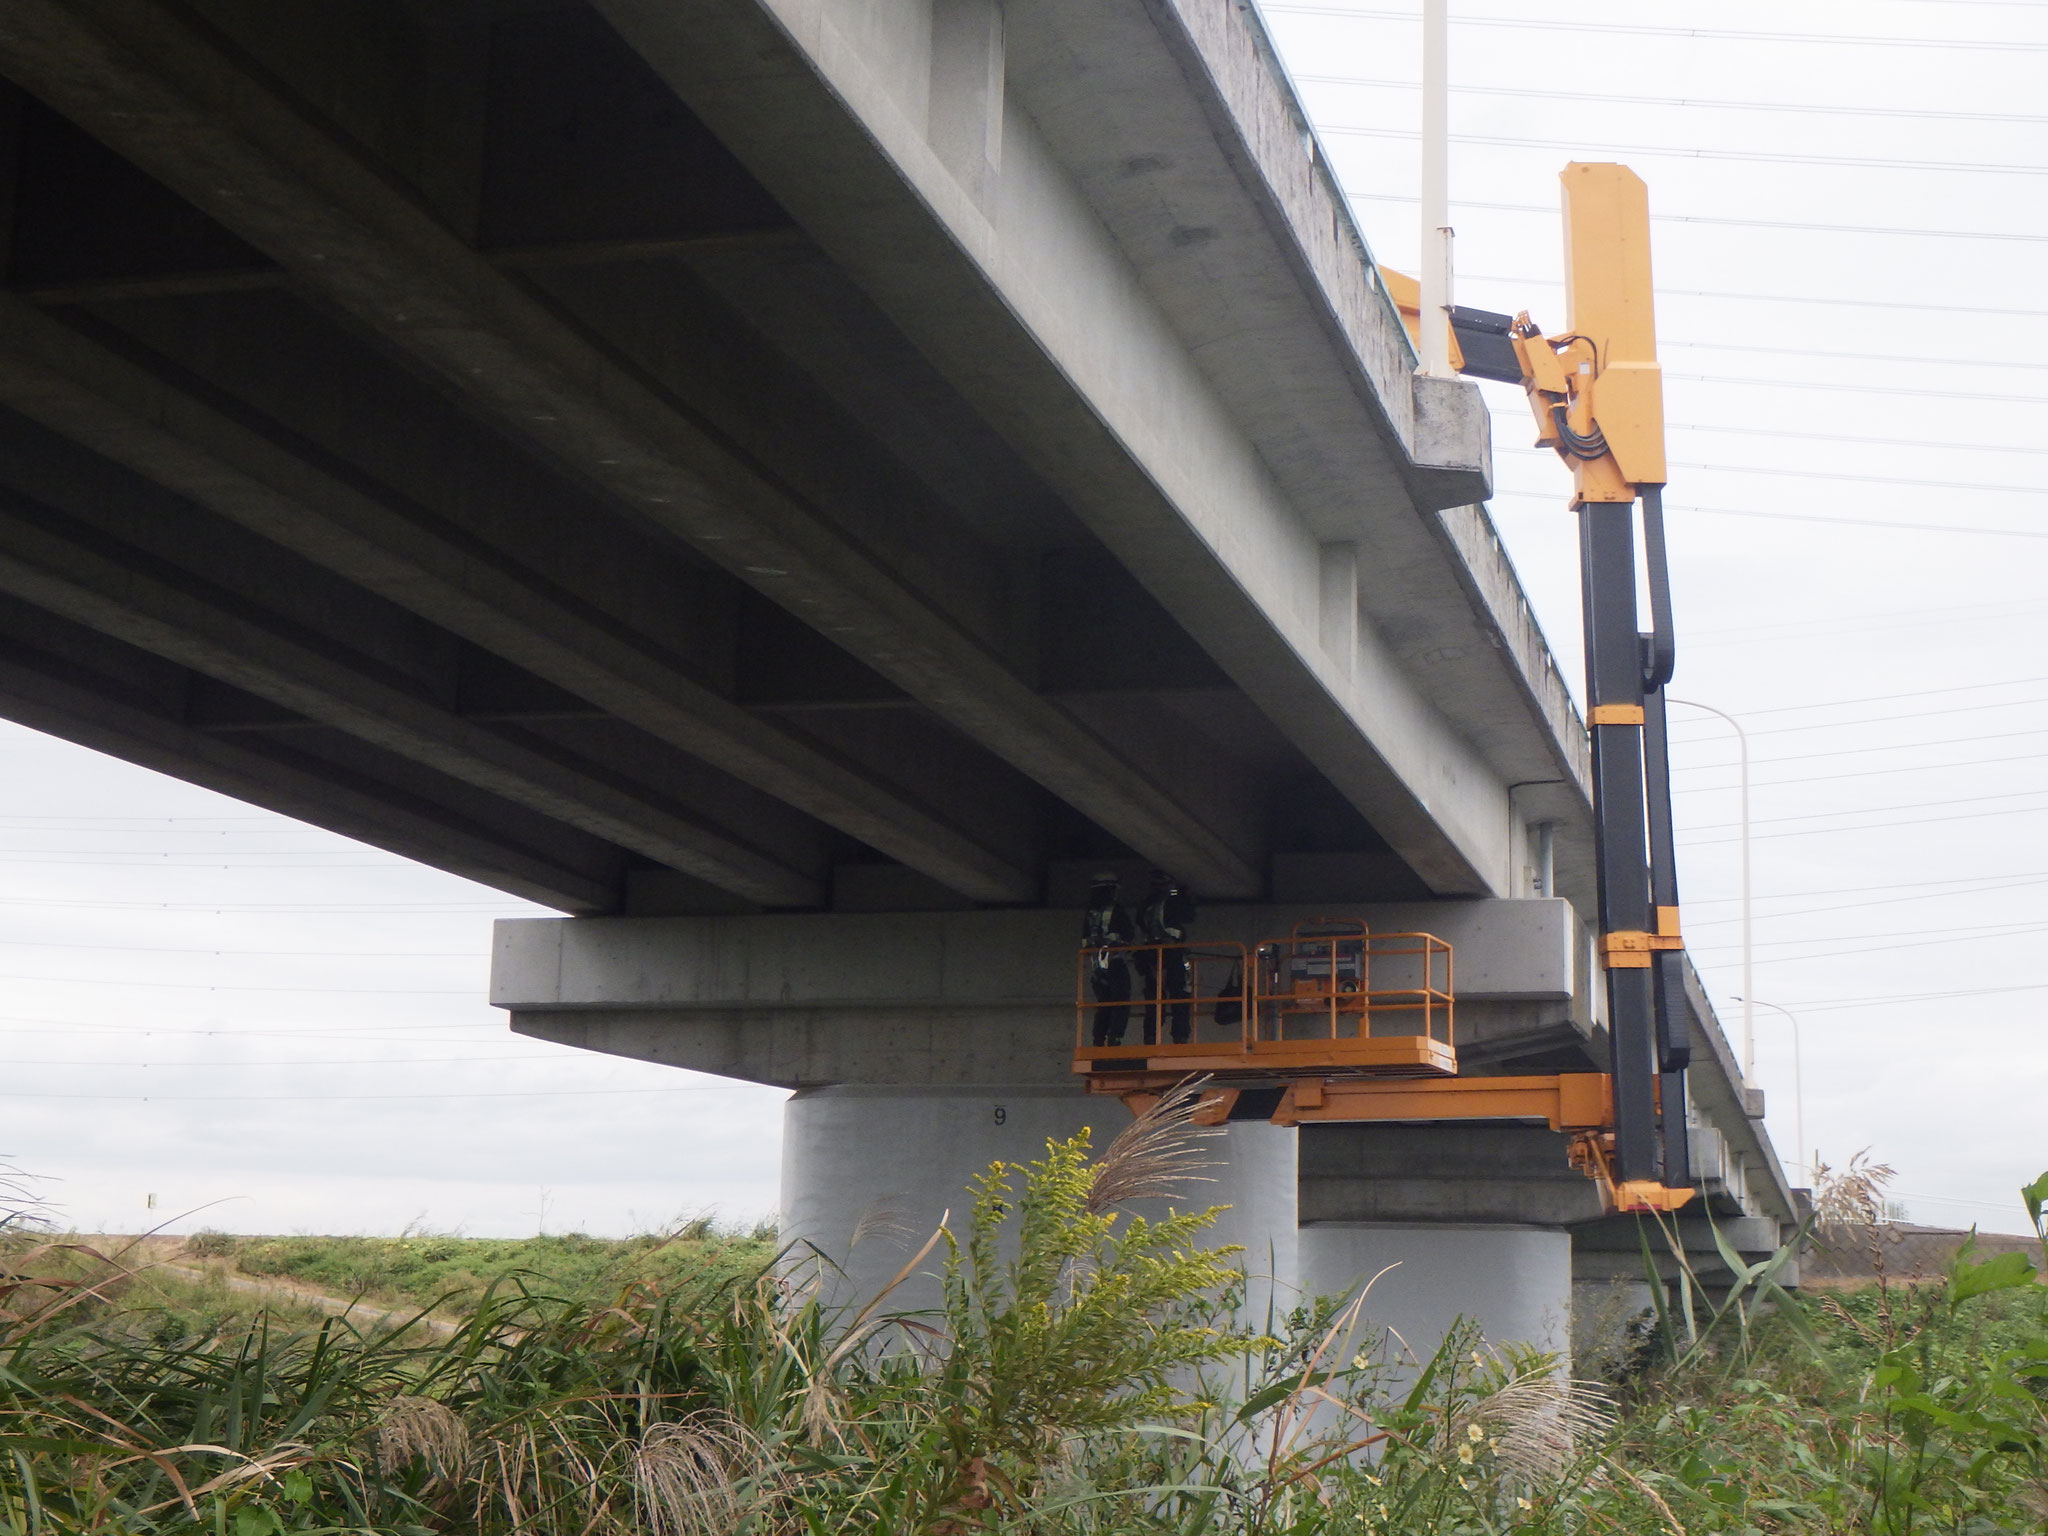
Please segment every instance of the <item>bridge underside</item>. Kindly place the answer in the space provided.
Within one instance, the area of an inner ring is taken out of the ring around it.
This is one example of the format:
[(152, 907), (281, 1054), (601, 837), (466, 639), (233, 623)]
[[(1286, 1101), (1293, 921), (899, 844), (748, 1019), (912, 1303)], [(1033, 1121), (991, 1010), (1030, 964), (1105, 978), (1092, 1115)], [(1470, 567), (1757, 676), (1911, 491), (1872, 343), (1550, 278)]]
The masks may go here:
[[(1600, 1066), (1605, 1046), (1577, 919), (1531, 893), (1529, 831), (1550, 824), (1558, 894), (1589, 908), (1587, 739), (1486, 514), (1491, 429), (1472, 385), (1421, 378), (1383, 283), (1248, 6), (1218, 0), (6, 0), (0, 28), (0, 714), (579, 915), (501, 931), (495, 996), (528, 1034), (790, 1086), (791, 1230), (820, 1236), (900, 1175), (941, 1210), (973, 1167), (1100, 1118), (1067, 1069), (1072, 912), (1096, 868), (1173, 870), (1212, 914), (1402, 903), (1384, 922), (1456, 931), (1467, 1070)], [(1528, 1275), (1505, 1327), (1555, 1330), (1589, 1196), (1546, 1135), (1261, 1126), (1230, 1130), (1244, 1238), (1320, 1288), (1380, 1264), (1387, 1230), (1415, 1246), (1422, 1329), (1456, 1272)], [(1790, 1199), (1703, 997), (1693, 997), (1697, 1122), (1717, 1209), (1773, 1239)], [(1579, 1255), (1609, 1281), (1613, 1246)]]
[[(1435, 779), (1342, 725), (1363, 710), (1299, 667), (1274, 603), (1147, 484), (1142, 453), (1066, 430), (1088, 408), (1041, 349), (994, 402), (915, 334), (904, 305), (796, 217), (650, 63), (653, 42), (583, 4), (21, 2), (0, 19), (0, 133), (0, 713), (574, 913), (891, 909), (1075, 901), (1087, 869), (1108, 860), (1171, 867), (1206, 895), (1390, 900), (1500, 890), (1512, 881), (1516, 815), (1581, 816), (1577, 746), (1542, 723), (1560, 705), (1512, 668), (1440, 507), (1483, 488), (1483, 475), (1422, 471), (1354, 386), (1358, 464), (1326, 465), (1399, 514), (1396, 532), (1307, 543), (1308, 627), (1352, 665), (1387, 735), (1418, 736), (1404, 649), (1438, 658)], [(1382, 640), (1360, 586), (1439, 616)], [(729, 6), (685, 6), (709, 53), (738, 46)], [(936, 293), (960, 278), (907, 252), (900, 264)], [(1458, 712), (1512, 723), (1475, 745)], [(988, 319), (970, 347), (1016, 348)]]

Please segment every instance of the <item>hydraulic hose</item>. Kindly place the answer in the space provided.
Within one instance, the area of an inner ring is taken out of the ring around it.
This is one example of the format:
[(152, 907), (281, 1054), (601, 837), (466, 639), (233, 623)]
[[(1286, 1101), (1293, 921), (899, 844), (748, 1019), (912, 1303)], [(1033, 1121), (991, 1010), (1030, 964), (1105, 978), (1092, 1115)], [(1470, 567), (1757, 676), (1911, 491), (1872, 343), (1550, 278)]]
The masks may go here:
[(1662, 507), (1662, 485), (1643, 485), (1641, 491), (1644, 544), (1651, 622), (1645, 665), (1644, 685), (1646, 693), (1660, 690), (1671, 678), (1675, 668), (1675, 646)]

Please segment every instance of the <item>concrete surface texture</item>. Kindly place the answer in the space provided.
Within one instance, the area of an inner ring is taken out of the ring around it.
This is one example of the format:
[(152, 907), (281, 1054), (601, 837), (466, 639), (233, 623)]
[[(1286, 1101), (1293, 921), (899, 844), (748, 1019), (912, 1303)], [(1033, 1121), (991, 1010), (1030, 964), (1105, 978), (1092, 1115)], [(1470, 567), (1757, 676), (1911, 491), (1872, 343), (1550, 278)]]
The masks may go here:
[[(826, 914), (727, 918), (516, 920), (497, 925), (491, 997), (524, 1033), (612, 1052), (794, 1087), (824, 1082), (1069, 1084), (1078, 917), (1072, 910), (869, 915)], [(1343, 907), (1382, 933), (1431, 932), (1453, 944), (1460, 1044), (1473, 1061), (1518, 1062), (1531, 1070), (1552, 1059), (1589, 1068), (1601, 1057), (1579, 920), (1562, 899)], [(1205, 945), (1253, 945), (1327, 913), (1323, 907), (1208, 907), (1194, 932)]]
[[(991, 1086), (978, 1093), (852, 1086), (801, 1091), (785, 1104), (781, 1239), (809, 1245), (833, 1263), (823, 1268), (828, 1298), (861, 1305), (882, 1289), (950, 1213), (950, 1230), (964, 1239), (972, 1198), (967, 1181), (997, 1159), (1022, 1164), (1044, 1158), (1049, 1140), (1064, 1140), (1086, 1129), (1096, 1154), (1104, 1153), (1133, 1118), (1120, 1101), (1031, 1085)], [(1245, 1315), (1263, 1319), (1270, 1299), (1291, 1307), (1297, 1292), (1294, 1133), (1262, 1123), (1237, 1123), (1202, 1144), (1204, 1167), (1175, 1206), (1182, 1210), (1224, 1206), (1209, 1240), (1241, 1247), (1250, 1278)], [(915, 1309), (936, 1305), (946, 1255), (943, 1245), (894, 1293), (888, 1305)], [(1168, 1201), (1134, 1201), (1130, 1210), (1156, 1219), (1170, 1208)]]
[[(1231, 0), (393, 0), (337, 7), (208, 0), (12, 0), (0, 10), (0, 240), (0, 714), (579, 915), (501, 930), (492, 994), (527, 1034), (803, 1089), (789, 1113), (792, 1222), (829, 1240), (901, 1184), (926, 1220), (982, 1161), (1099, 1115), (1066, 1077), (1076, 907), (1091, 872), (1170, 870), (1210, 907), (1202, 935), (1228, 939), (1339, 906), (1454, 940), (1466, 1061), (1486, 1072), (1601, 1065), (1606, 1046), (1580, 926), (1593, 901), (1587, 738), (1487, 516), (1491, 430), (1474, 385), (1418, 377), (1397, 312), (1250, 7)], [(1528, 1283), (1473, 1295), (1512, 1329), (1545, 1327), (1572, 1201), (1525, 1172), (1558, 1148), (1480, 1140), (1468, 1200), (1429, 1253)], [(1297, 1178), (1292, 1132), (1232, 1128), (1233, 1220), (1284, 1251), (1304, 1200), (1319, 1224), (1422, 1214), (1364, 1141)], [(1793, 1209), (1749, 1092), (1694, 985), (1695, 1120), (1721, 1214), (1772, 1225)], [(1535, 826), (1553, 829), (1557, 900), (1531, 901)], [(1371, 1246), (1330, 1236), (1329, 1276)]]
[(225, 0), (21, 0), (0, 16), (10, 288), (0, 299), (0, 712), (575, 913), (1059, 906), (1064, 869), (1107, 859), (1171, 868), (1205, 898), (1382, 900), (1526, 894), (1530, 822), (1558, 825), (1562, 891), (1587, 901), (1586, 739), (1486, 518), (1489, 428), (1471, 385), (1417, 378), (1398, 318), (1250, 10), (1218, 0), (690, 0), (280, 7)]
[(1317, 1295), (1352, 1296), (1365, 1289), (1361, 1320), (1367, 1330), (1386, 1329), (1394, 1361), (1425, 1362), (1460, 1318), (1477, 1326), (1489, 1342), (1528, 1344), (1569, 1358), (1573, 1307), (1571, 1237), (1561, 1229), (1507, 1225), (1403, 1224), (1320, 1222), (1300, 1229), (1299, 1260), (1304, 1287)]
[[(991, 1160), (1039, 1157), (1047, 1138), (1093, 1126), (1098, 1149), (1128, 1120), (1120, 1104), (1084, 1096), (1072, 1073), (1077, 912), (1046, 911), (538, 920), (499, 924), (492, 995), (523, 1034), (795, 1088), (785, 1119), (784, 1211), (789, 1230), (847, 1268), (845, 1294), (872, 1294), (912, 1250), (851, 1238), (869, 1212), (901, 1218), (923, 1238), (948, 1208), (960, 1219), (969, 1180)], [(1227, 1166), (1197, 1198), (1234, 1207), (1219, 1231), (1288, 1296), (1342, 1288), (1392, 1241), (1407, 1271), (1377, 1301), (1411, 1344), (1430, 1347), (1449, 1318), (1469, 1314), (1497, 1340), (1558, 1345), (1569, 1337), (1573, 1284), (1610, 1289), (1642, 1273), (1634, 1219), (1603, 1217), (1595, 1187), (1569, 1164), (1567, 1138), (1539, 1124), (1311, 1125), (1296, 1131), (1240, 1121), (1229, 1129)], [(1352, 907), (1376, 932), (1429, 931), (1455, 942), (1461, 1069), (1474, 1073), (1602, 1070), (1605, 1034), (1590, 1005), (1583, 929), (1567, 901), (1519, 899)], [(1694, 1051), (1693, 1138), (1703, 1151), (1701, 1197), (1674, 1225), (1691, 1265), (1709, 1279), (1723, 1267), (1714, 1228), (1748, 1261), (1774, 1251), (1798, 1213), (1712, 1011), (1695, 986), (1687, 996)], [(1214, 905), (1200, 916), (1196, 942), (1257, 941), (1332, 908)]]

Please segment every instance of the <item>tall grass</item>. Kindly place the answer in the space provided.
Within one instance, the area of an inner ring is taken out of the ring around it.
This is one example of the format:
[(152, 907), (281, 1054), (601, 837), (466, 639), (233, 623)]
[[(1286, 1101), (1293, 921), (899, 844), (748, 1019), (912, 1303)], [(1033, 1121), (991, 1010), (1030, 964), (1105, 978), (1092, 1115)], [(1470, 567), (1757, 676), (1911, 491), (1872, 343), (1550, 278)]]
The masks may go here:
[[(827, 1533), (1318, 1536), (1355, 1532), (2015, 1532), (2048, 1529), (2042, 1386), (2048, 1382), (2048, 1317), (2023, 1257), (1962, 1255), (1943, 1286), (1806, 1307), (1786, 1296), (1767, 1307), (1768, 1265), (1723, 1295), (1679, 1293), (1655, 1345), (1613, 1382), (1572, 1382), (1557, 1359), (1490, 1344), (1462, 1325), (1427, 1360), (1410, 1360), (1371, 1322), (1372, 1294), (1316, 1301), (1247, 1329), (1237, 1256), (1205, 1243), (1213, 1211), (1139, 1217), (1125, 1203), (1168, 1196), (1201, 1160), (1186, 1102), (1169, 1102), (1095, 1159), (1085, 1137), (1051, 1144), (1039, 1162), (995, 1165), (976, 1182), (961, 1230), (932, 1232), (908, 1265), (941, 1271), (944, 1303), (927, 1314), (893, 1308), (894, 1287), (854, 1308), (825, 1306), (827, 1259), (792, 1251), (738, 1270), (727, 1254), (591, 1292), (509, 1275), (472, 1299), (454, 1337), (247, 1317), (168, 1331), (122, 1255), (0, 1229), (0, 1524), (16, 1536), (456, 1532), (487, 1536), (823, 1536)], [(2048, 1178), (2026, 1191), (2038, 1229)]]

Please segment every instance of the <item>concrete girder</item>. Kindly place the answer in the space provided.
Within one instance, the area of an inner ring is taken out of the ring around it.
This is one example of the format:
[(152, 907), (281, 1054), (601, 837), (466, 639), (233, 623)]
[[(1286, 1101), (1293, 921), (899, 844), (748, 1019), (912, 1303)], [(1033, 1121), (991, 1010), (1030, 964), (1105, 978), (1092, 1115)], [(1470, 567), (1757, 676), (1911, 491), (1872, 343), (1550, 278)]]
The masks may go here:
[(366, 781), (276, 741), (213, 735), (182, 724), (159, 708), (117, 697), (104, 687), (81, 683), (64, 659), (34, 660), (0, 643), (0, 713), (30, 727), (418, 861), (560, 911), (602, 912), (616, 908), (620, 881), (616, 869), (602, 874), (574, 869), (527, 849), (451, 807), (395, 791), (389, 783)]
[[(1571, 749), (1542, 740), (1555, 721), (1507, 690), (1507, 712), (1482, 729), (1483, 703), (1446, 713), (1458, 682), (1426, 694), (1390, 632), (1352, 612), (1324, 627), (1318, 577), (1326, 543), (1366, 537), (1305, 519), (1269, 466), (1287, 443), (1253, 439), (1148, 287), (1142, 256), (1117, 243), (1038, 126), (1046, 112), (995, 89), (986, 109), (1001, 118), (999, 174), (967, 173), (936, 134), (921, 48), (913, 6), (867, 8), (856, 18), (833, 3), (597, 0), (622, 33), (904, 330), (1437, 893), (1508, 893), (1516, 872), (1504, 798), (1508, 782), (1572, 778)], [(1395, 495), (1352, 507), (1403, 554), (1364, 569), (1375, 592), (1401, 593), (1412, 568), (1445, 566), (1454, 546), (1397, 484)], [(1416, 428), (1403, 375), (1392, 402), (1361, 384), (1352, 399), (1351, 438), (1380, 443), (1386, 410)], [(1497, 667), (1504, 652), (1495, 624), (1479, 618), (1455, 648), (1463, 666)], [(1089, 79), (1141, 100), (1113, 46), (1090, 52)], [(1400, 347), (1390, 310), (1369, 349)], [(1424, 643), (1416, 657), (1447, 662), (1453, 647)], [(1472, 617), (1455, 579), (1442, 592)], [(1227, 307), (1230, 283), (1217, 282), (1208, 295)], [(1468, 385), (1427, 380), (1464, 399)], [(1355, 247), (1344, 255), (1365, 283)]]
[(1595, 1185), (1568, 1163), (1568, 1137), (1539, 1125), (1483, 1124), (1319, 1124), (1303, 1126), (1300, 1148), (1301, 1218), (1305, 1224), (1321, 1221), (1515, 1223), (1558, 1228), (1600, 1218), (1601, 1204)]
[[(511, 1010), (516, 1031), (598, 1051), (789, 1087), (851, 1082), (945, 1087), (997, 1083), (1074, 1087), (1075, 913), (1056, 909), (994, 912), (782, 915), (500, 922), (494, 941), (491, 1003)], [(1593, 1065), (1584, 968), (1575, 960), (1584, 936), (1567, 902), (1525, 900), (1371, 905), (1354, 910), (1378, 933), (1433, 931), (1457, 947), (1458, 1038), (1482, 1043), (1534, 1038), (1555, 1051), (1579, 1043), (1578, 1071)], [(1257, 942), (1328, 911), (1306, 906), (1210, 906), (1201, 911), (1198, 943)]]
[(792, 868), (675, 810), (507, 738), (296, 640), (284, 626), (231, 612), (195, 583), (186, 584), (126, 567), (54, 531), (38, 502), (0, 490), (0, 588), (35, 605), (301, 714), (766, 906), (817, 905), (822, 887), (817, 875)]
[[(1765, 1126), (1763, 1091), (1749, 1088), (1690, 956), (1686, 957), (1684, 1001), (1689, 1017), (1692, 1057), (1687, 1075), (1688, 1091), (1701, 1119), (1719, 1131), (1739, 1156), (1743, 1175), (1742, 1192), (1772, 1209), (1788, 1214), (1800, 1208)], [(1760, 1190), (1748, 1187), (1748, 1174), (1754, 1172), (1766, 1186)]]
[(7, 73), (283, 266), (301, 285), (342, 308), (466, 397), (474, 407), (606, 489), (640, 516), (693, 544), (1141, 853), (1214, 895), (1251, 895), (1263, 886), (1259, 850), (1233, 847), (921, 600), (780, 484), (464, 244), (381, 175), (185, 22), (145, 0), (24, 0), (0, 13), (0, 51)]
[(494, 561), (285, 449), (259, 431), (17, 300), (0, 297), (0, 400), (114, 461), (476, 643), (662, 740), (747, 782), (975, 900), (1023, 902), (1037, 895), (1037, 879), (889, 789), (731, 702), (560, 600), (508, 562)]
[[(1474, 385), (1414, 376), (1414, 360), (1334, 182), (1314, 148), (1303, 153), (1309, 127), (1250, 10), (1209, 0), (1044, 0), (1005, 12), (1012, 85), (1190, 346), (1321, 541), (1356, 548), (1360, 608), (1449, 719), (1488, 751), (1503, 779), (1520, 784), (1555, 777), (1565, 789), (1548, 818), (1584, 824), (1587, 747), (1584, 732), (1480, 505), (1488, 490), (1490, 435)], [(1424, 515), (1408, 519), (1368, 509), (1409, 497)], [(1362, 415), (1380, 419), (1379, 434), (1360, 431)], [(1502, 728), (1519, 718), (1535, 730)]]

